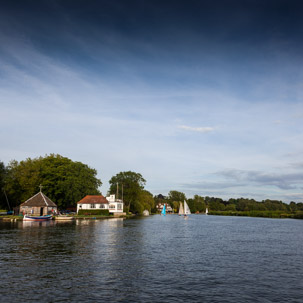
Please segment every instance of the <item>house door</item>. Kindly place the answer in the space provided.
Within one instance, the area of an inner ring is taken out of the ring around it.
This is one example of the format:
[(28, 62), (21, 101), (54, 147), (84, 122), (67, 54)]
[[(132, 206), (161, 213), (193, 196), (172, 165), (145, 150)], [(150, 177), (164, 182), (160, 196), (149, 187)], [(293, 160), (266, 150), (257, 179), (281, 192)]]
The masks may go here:
[(41, 207), (40, 210), (40, 216), (43, 216), (43, 207)]

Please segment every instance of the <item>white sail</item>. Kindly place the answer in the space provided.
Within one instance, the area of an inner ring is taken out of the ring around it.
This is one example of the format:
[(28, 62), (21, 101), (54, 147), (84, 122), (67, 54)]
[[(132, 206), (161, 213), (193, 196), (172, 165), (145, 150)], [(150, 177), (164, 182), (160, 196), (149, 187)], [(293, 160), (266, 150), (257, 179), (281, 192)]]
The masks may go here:
[(205, 214), (208, 215), (208, 208), (206, 208)]
[(184, 214), (187, 215), (191, 214), (191, 212), (185, 200), (184, 203)]
[(181, 215), (179, 216), (184, 215), (184, 211), (182, 202), (180, 202), (179, 213), (177, 214)]

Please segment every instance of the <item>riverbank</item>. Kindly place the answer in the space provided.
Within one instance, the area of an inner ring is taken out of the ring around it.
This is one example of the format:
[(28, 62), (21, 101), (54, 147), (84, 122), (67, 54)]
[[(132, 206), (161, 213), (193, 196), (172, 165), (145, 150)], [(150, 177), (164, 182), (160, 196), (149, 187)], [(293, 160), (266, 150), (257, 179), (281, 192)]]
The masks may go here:
[[(84, 220), (82, 219), (89, 220), (87, 219), (94, 220), (110, 219), (119, 218), (130, 218), (136, 215), (125, 215), (117, 216), (109, 215), (111, 216), (94, 215), (88, 216), (90, 215), (71, 215), (67, 217), (69, 218), (78, 219)], [(6, 215), (0, 217), (0, 221), (21, 221), (23, 220), (23, 216)], [(56, 220), (56, 217), (53, 217), (52, 220)]]
[(254, 217), (275, 218), (286, 218), (299, 219), (303, 219), (303, 212), (288, 213), (280, 211), (209, 211), (208, 215), (227, 216), (243, 216)]

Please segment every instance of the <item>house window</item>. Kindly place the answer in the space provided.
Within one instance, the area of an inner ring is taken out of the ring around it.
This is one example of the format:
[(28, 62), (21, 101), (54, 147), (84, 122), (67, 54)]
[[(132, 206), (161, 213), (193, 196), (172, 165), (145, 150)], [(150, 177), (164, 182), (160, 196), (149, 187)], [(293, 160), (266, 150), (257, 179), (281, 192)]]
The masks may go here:
[(90, 204), (90, 208), (96, 208), (96, 205), (94, 204)]
[(122, 210), (122, 204), (118, 204), (117, 207), (118, 210)]
[(100, 208), (103, 209), (105, 209), (105, 205), (104, 204), (100, 204)]
[(114, 204), (110, 204), (109, 207), (109, 209), (115, 209), (115, 205)]

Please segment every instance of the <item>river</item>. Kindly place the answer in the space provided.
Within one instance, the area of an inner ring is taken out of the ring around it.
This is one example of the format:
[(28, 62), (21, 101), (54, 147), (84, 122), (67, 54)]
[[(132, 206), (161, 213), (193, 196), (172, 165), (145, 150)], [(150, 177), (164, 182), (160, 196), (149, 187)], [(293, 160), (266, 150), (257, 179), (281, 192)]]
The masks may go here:
[(71, 222), (0, 222), (0, 302), (236, 302), (303, 302), (303, 220), (192, 215), (187, 219), (174, 215), (161, 216), (157, 215), (134, 219), (78, 220)]

